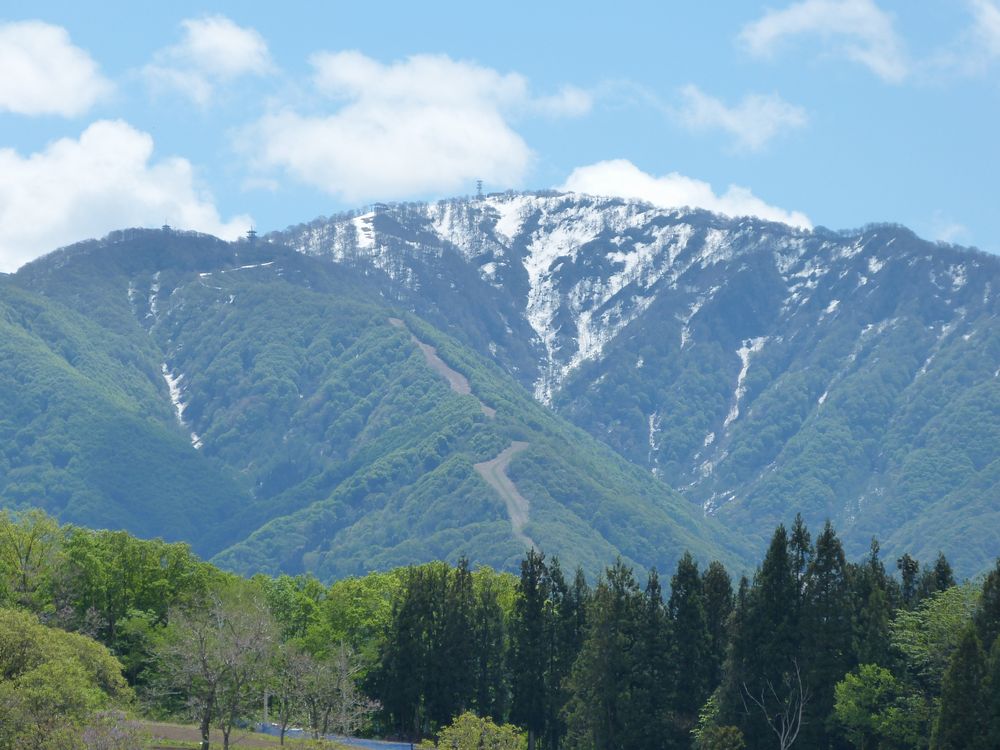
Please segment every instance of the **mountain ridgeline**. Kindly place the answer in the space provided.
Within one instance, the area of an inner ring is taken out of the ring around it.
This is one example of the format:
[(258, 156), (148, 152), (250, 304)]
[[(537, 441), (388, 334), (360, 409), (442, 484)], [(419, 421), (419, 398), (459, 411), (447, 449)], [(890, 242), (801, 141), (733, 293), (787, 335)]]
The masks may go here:
[(926, 559), (948, 549), (965, 573), (982, 569), (1000, 549), (1000, 331), (997, 319), (1000, 259), (980, 252), (923, 241), (901, 226), (883, 225), (852, 232), (804, 231), (753, 219), (731, 219), (701, 211), (665, 210), (641, 202), (557, 194), (498, 194), (484, 198), (379, 207), (379, 211), (320, 220), (274, 236), (301, 251), (348, 265), (378, 280), (383, 293), (497, 363), (556, 412), (679, 490), (703, 511), (760, 539), (790, 512), (800, 511), (809, 523), (835, 522), (851, 555), (861, 555), (875, 534), (893, 556), (909, 550)]
[(510, 570), (532, 545), (595, 574), (618, 555), (641, 568), (671, 569), (684, 551), (738, 568), (755, 558), (774, 525), (799, 511), (811, 525), (831, 519), (855, 557), (878, 535), (887, 553), (930, 560), (943, 548), (961, 575), (983, 571), (1000, 552), (1000, 328), (996, 322), (1000, 258), (921, 240), (904, 228), (888, 225), (838, 233), (576, 195), (514, 193), (425, 204), (397, 204), (320, 220), (252, 241), (226, 243), (204, 235), (166, 230), (127, 230), (58, 251), (0, 279), (0, 505), (42, 507), (64, 520), (190, 541), (200, 553), (241, 572), (312, 572), (327, 579), (427, 560), (461, 558)]
[(660, 481), (543, 407), (496, 366), (413, 315), (386, 303), (377, 286), (359, 272), (265, 242), (228, 244), (204, 235), (135, 229), (64, 250), (29, 265), (3, 283), (6, 366), (3, 382), (5, 453), (0, 470), (0, 494), (9, 506), (41, 506), (64, 520), (190, 541), (198, 552), (238, 571), (309, 572), (331, 579), (419, 561), (470, 559), (502, 568), (512, 568), (532, 544), (592, 571), (619, 555), (643, 567), (670, 565), (685, 549), (733, 562), (743, 559), (748, 545)]

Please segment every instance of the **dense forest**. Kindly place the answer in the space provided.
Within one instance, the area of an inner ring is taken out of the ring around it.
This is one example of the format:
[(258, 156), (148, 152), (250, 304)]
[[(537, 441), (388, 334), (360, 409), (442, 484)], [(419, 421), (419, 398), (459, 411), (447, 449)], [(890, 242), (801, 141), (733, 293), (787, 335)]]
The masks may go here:
[(682, 556), (667, 582), (653, 570), (642, 580), (620, 559), (593, 581), (536, 551), (527, 552), (518, 576), (459, 564), (432, 563), (323, 584), (312, 576), (240, 578), (199, 560), (186, 545), (61, 525), (39, 511), (0, 516), (0, 748), (142, 748), (136, 717), (178, 719), (200, 726), (205, 742), (229, 747), (232, 730), (267, 718), (281, 729), (305, 727), (316, 737), (339, 734), (392, 737), (452, 748), (689, 748), (711, 750), (746, 748), (994, 748), (1000, 746), (1000, 560), (984, 579), (958, 584), (944, 555), (924, 567), (907, 554), (887, 566), (874, 540), (868, 557), (851, 563), (829, 523), (814, 538), (801, 520), (777, 528), (757, 571), (736, 581), (718, 561), (703, 567), (690, 555)]

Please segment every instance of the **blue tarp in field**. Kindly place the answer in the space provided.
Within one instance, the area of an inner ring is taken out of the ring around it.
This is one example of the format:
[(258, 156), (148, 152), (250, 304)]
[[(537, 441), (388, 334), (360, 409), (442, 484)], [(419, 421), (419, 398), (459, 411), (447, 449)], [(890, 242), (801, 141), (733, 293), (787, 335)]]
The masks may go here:
[[(361, 748), (365, 750), (410, 750), (414, 746), (409, 743), (396, 742), (332, 735), (325, 735), (327, 739), (349, 746)], [(274, 736), (280, 736), (280, 726), (272, 724), (258, 724), (255, 728), (258, 732)], [(289, 728), (284, 735), (290, 738), (305, 738), (309, 736), (308, 731), (298, 728)]]

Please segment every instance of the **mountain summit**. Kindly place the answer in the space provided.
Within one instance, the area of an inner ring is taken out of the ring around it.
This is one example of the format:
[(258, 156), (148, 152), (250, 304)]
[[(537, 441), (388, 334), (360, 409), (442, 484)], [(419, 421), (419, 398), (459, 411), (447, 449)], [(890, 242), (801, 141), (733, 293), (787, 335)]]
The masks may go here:
[(926, 561), (945, 549), (960, 574), (976, 574), (1000, 552), (1000, 326), (996, 323), (1000, 258), (921, 240), (903, 227), (884, 225), (851, 232), (793, 229), (785, 225), (571, 194), (507, 193), (427, 203), (380, 205), (237, 243), (173, 230), (125, 230), (55, 252), (0, 280), (0, 435), (0, 497), (8, 507), (42, 506), (66, 520), (191, 541), (199, 552), (238, 571), (310, 571), (329, 578), (414, 562), (461, 557), (509, 569), (531, 545), (595, 573), (618, 554), (638, 566), (670, 569), (685, 549), (738, 566), (752, 559), (774, 525), (800, 512), (812, 526), (831, 518), (856, 556), (878, 535), (890, 556), (908, 551)]
[(857, 231), (803, 230), (754, 219), (732, 219), (702, 211), (661, 209), (639, 201), (550, 193), (508, 193), (423, 204), (379, 205), (371, 211), (322, 219), (274, 236), (298, 250), (358, 269), (379, 284), (381, 292), (490, 358), (530, 389), (535, 398), (681, 491), (705, 513), (760, 536), (799, 510), (813, 525), (829, 518), (842, 530), (851, 553), (860, 554), (877, 534), (892, 554), (908, 549), (928, 558), (948, 548), (966, 572), (976, 570), (1000, 549), (1000, 509), (1000, 328), (996, 322), (1000, 259), (976, 251), (927, 242), (899, 225), (875, 225)]

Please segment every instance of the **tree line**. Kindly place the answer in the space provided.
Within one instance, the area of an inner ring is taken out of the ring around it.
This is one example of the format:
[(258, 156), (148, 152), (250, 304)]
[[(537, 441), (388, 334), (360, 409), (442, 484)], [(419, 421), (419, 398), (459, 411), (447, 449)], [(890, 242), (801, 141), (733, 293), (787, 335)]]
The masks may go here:
[(642, 576), (618, 559), (595, 582), (534, 550), (527, 552), (517, 576), (459, 563), (432, 563), (323, 584), (310, 576), (239, 578), (198, 560), (186, 546), (57, 524), (42, 513), (0, 514), (0, 618), (29, 624), (36, 643), (57, 642), (70, 630), (76, 646), (35, 647), (46, 657), (11, 662), (12, 648), (0, 648), (0, 748), (16, 747), (13, 715), (21, 731), (56, 732), (26, 715), (28, 694), (59, 698), (57, 664), (66, 664), (81, 697), (63, 724), (94, 733), (114, 722), (114, 707), (192, 721), (202, 728), (204, 749), (218, 735), (227, 748), (234, 727), (267, 719), (280, 728), (307, 727), (315, 736), (338, 733), (393, 737), (457, 748), (525, 743), (530, 750), (809, 748), (1000, 748), (1000, 563), (980, 581), (958, 584), (944, 555), (925, 567), (906, 554), (887, 567), (876, 541), (862, 561), (848, 561), (833, 527), (827, 524), (814, 539), (802, 520), (777, 528), (757, 570), (736, 580), (718, 561), (704, 567), (685, 553), (666, 579), (653, 570)]

